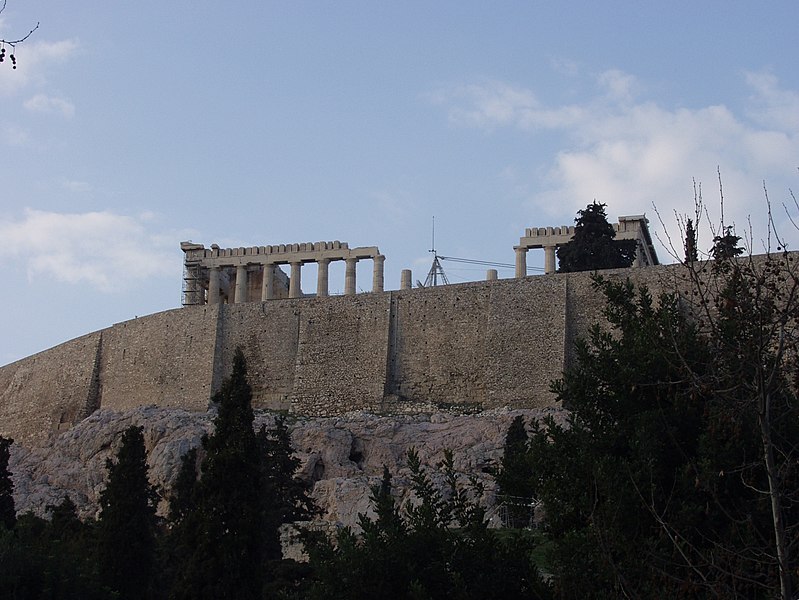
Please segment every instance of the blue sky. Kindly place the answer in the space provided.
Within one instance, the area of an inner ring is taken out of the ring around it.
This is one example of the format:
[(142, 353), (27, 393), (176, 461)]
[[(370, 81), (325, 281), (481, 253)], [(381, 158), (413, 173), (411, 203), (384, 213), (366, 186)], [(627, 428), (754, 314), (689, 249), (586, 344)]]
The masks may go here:
[[(509, 263), (524, 227), (572, 224), (576, 211), (595, 199), (608, 205), (608, 216), (647, 213), (652, 229), (665, 239), (655, 205), (673, 236), (679, 237), (674, 215), (694, 212), (694, 182), (700, 183), (711, 221), (718, 223), (718, 169), (723, 177), (726, 220), (742, 235), (752, 232), (754, 251), (761, 251), (766, 234), (764, 180), (779, 229), (793, 249), (799, 238), (781, 208), (799, 188), (799, 71), (796, 29), (799, 5), (792, 1), (755, 2), (270, 2), (10, 0), (0, 19), (0, 38), (18, 38), (40, 21), (40, 28), (17, 49), (18, 69), (0, 63), (0, 273), (0, 365), (122, 320), (180, 306), (182, 240), (233, 246), (335, 240), (379, 248), (386, 256), (386, 288), (396, 290), (403, 267), (423, 280), (430, 263), (431, 219), (436, 216), (436, 247), (442, 255)], [(482, 279), (484, 268), (443, 263), (452, 282)], [(331, 292), (343, 289), (343, 264), (331, 266)], [(359, 265), (359, 286), (369, 290), (371, 263)], [(303, 270), (304, 290), (314, 292), (314, 270)], [(529, 265), (542, 266), (543, 256), (531, 251)], [(699, 246), (708, 247), (711, 234), (704, 229)]]

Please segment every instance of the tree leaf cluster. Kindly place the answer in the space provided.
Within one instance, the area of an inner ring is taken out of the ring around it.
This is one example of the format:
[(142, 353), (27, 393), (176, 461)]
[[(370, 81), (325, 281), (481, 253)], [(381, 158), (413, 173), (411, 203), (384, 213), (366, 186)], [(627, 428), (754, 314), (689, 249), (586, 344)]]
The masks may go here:
[(798, 408), (796, 395), (798, 288), (790, 254), (759, 259), (739, 257), (734, 239), (716, 241), (724, 246), (714, 264), (687, 263), (687, 294), (664, 294), (654, 300), (647, 289), (595, 277), (595, 287), (607, 300), (605, 315), (611, 329), (596, 327), (576, 346), (577, 361), (552, 388), (571, 413), (565, 426), (550, 419), (534, 423), (527, 450), (533, 463), (534, 489), (546, 509), (548, 534), (555, 545), (551, 558), (558, 595), (563, 598), (658, 597), (691, 598), (790, 598), (799, 559), (799, 480), (797, 476)]

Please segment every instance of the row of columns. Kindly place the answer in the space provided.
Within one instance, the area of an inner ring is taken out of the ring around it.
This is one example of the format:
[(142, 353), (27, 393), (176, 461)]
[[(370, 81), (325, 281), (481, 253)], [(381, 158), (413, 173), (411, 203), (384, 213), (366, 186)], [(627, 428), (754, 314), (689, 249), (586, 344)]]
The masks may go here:
[[(261, 291), (261, 301), (275, 299), (275, 263), (268, 263), (263, 265), (263, 281)], [(219, 304), (221, 300), (220, 291), (222, 270), (220, 266), (211, 266), (209, 270), (208, 304)], [(237, 265), (236, 270), (236, 279), (234, 293), (234, 303), (245, 302), (247, 297), (248, 281), (247, 265)], [(317, 284), (317, 296), (329, 296), (329, 270), (330, 258), (322, 258), (315, 261), (318, 265)], [(302, 297), (301, 284), (302, 261), (294, 261), (289, 263), (291, 269), (289, 283), (289, 298), (298, 298)], [(354, 295), (356, 291), (356, 268), (359, 258), (349, 257), (345, 259), (345, 295)], [(378, 255), (374, 257), (372, 291), (381, 293), (384, 289), (384, 269), (385, 255)]]

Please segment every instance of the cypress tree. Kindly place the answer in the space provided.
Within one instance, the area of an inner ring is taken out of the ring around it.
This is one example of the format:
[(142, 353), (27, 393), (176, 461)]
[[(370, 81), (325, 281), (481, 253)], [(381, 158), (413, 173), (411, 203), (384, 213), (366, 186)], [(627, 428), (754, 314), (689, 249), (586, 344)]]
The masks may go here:
[(142, 427), (130, 426), (123, 434), (116, 462), (107, 461), (109, 476), (107, 486), (100, 496), (101, 513), (98, 522), (98, 545), (100, 576), (104, 584), (118, 593), (120, 598), (149, 598), (154, 565), (156, 519), (155, 515), (156, 491), (149, 481)]
[(13, 484), (8, 466), (10, 455), (10, 447), (14, 440), (0, 436), (0, 524), (4, 525), (7, 529), (13, 528), (16, 521), (16, 515), (13, 497)]
[[(206, 455), (201, 465), (202, 476), (196, 484), (195, 497), (187, 501), (185, 497), (173, 505), (175, 511), (186, 511), (173, 534), (184, 546), (187, 555), (178, 567), (172, 598), (228, 598), (247, 599), (260, 597), (263, 576), (261, 539), (263, 523), (261, 509), (262, 487), (258, 445), (253, 427), (252, 392), (247, 380), (246, 362), (242, 351), (237, 349), (234, 356), (232, 375), (213, 398), (218, 407), (214, 433), (204, 438), (202, 444)], [(184, 485), (190, 480), (189, 467), (184, 463)]]
[(696, 231), (694, 227), (692, 219), (687, 219), (685, 231), (685, 239), (684, 243), (685, 257), (685, 262), (688, 263), (694, 262), (698, 260), (697, 238)]

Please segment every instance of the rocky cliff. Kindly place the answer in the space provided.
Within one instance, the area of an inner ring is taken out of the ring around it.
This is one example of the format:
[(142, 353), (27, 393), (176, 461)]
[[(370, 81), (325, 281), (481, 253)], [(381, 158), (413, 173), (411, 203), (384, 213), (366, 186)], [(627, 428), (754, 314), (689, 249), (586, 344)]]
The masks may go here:
[[(483, 501), (490, 507), (495, 502), (495, 487), (488, 471), (500, 461), (507, 427), (516, 415), (523, 415), (526, 420), (551, 414), (560, 420), (564, 413), (558, 408), (512, 410), (499, 409), (471, 415), (443, 413), (396, 416), (381, 416), (360, 412), (337, 417), (292, 419), (290, 425), (293, 445), (301, 461), (300, 476), (312, 486), (312, 494), (322, 510), (321, 520), (332, 526), (356, 525), (358, 513), (369, 513), (370, 486), (379, 482), (385, 464), (392, 471), (398, 496), (404, 500), (407, 496), (408, 473), (405, 460), (408, 448), (416, 448), (423, 463), (433, 470), (448, 448), (453, 450), (456, 470), (465, 478), (473, 474), (486, 485)], [(99, 410), (68, 431), (32, 445), (14, 444), (10, 464), (14, 479), (17, 511), (44, 514), (48, 504), (57, 504), (69, 493), (84, 518), (97, 516), (99, 492), (105, 487), (107, 459), (114, 456), (123, 431), (130, 425), (143, 425), (151, 480), (167, 495), (179, 470), (181, 456), (192, 447), (199, 445), (202, 435), (212, 429), (213, 414), (150, 406), (119, 412)], [(255, 426), (274, 424), (274, 414), (258, 413)]]

